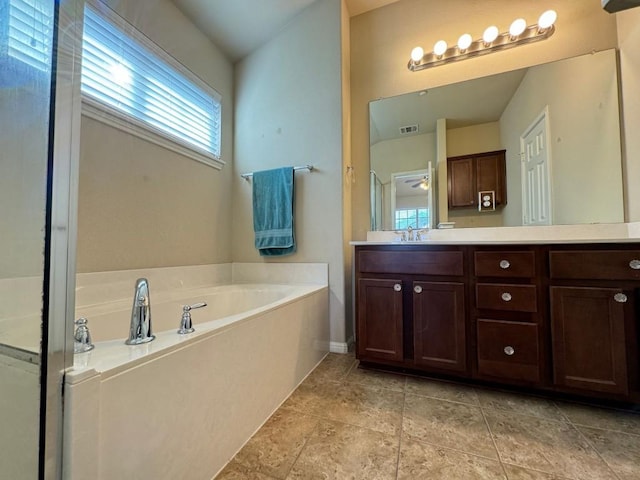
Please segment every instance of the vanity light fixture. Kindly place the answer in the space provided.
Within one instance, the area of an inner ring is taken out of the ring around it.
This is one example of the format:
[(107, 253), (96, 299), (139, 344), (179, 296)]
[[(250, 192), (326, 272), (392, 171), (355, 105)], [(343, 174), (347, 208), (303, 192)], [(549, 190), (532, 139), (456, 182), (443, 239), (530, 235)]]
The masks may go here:
[(539, 18), (538, 23), (528, 26), (524, 18), (519, 18), (514, 21), (507, 32), (500, 33), (498, 28), (494, 25), (487, 28), (480, 39), (473, 41), (471, 35), (466, 33), (459, 37), (457, 45), (449, 47), (444, 40), (440, 40), (434, 45), (433, 52), (427, 53), (419, 46), (414, 48), (411, 53), (411, 58), (408, 63), (408, 70), (417, 71), (502, 50), (543, 40), (549, 38), (555, 31), (554, 25), (558, 14), (553, 10), (547, 10)]

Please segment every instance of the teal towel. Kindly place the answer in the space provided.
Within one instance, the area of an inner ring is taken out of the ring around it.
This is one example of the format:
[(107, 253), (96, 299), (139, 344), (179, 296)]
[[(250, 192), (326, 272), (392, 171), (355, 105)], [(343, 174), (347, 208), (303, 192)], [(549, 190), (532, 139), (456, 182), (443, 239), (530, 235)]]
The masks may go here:
[(294, 172), (293, 167), (285, 167), (276, 169), (257, 172), (253, 173), (253, 220), (255, 236), (255, 246), (259, 251), (261, 256), (280, 256), (294, 253), (296, 249), (294, 234), (293, 202), (294, 194)]

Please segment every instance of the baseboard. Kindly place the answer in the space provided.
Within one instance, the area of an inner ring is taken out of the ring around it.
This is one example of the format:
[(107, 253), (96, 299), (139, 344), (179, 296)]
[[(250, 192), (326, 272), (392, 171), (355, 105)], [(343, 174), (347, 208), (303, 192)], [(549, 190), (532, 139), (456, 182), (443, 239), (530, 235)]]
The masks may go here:
[(334, 341), (330, 342), (330, 352), (335, 353), (344, 354), (348, 353), (348, 343), (344, 342), (332, 342)]
[(330, 342), (329, 351), (333, 353), (345, 354), (349, 352), (349, 348), (354, 341), (353, 337), (352, 337), (346, 341), (348, 342)]

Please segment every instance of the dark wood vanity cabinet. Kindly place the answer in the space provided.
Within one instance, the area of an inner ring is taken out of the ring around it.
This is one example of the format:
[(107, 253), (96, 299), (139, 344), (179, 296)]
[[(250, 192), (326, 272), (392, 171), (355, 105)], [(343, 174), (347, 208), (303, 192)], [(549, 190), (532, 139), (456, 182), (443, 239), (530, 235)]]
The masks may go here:
[(478, 194), (482, 191), (495, 191), (495, 207), (505, 206), (507, 201), (506, 194), (506, 165), (505, 150), (488, 152), (469, 155), (447, 158), (448, 205), (450, 209), (471, 208), (478, 206)]
[(553, 250), (549, 252), (550, 272), (550, 296), (554, 383), (561, 389), (608, 393), (627, 396), (631, 389), (638, 389), (638, 310), (637, 297), (640, 286), (640, 250), (631, 249)]
[(545, 377), (544, 322), (540, 303), (544, 293), (539, 283), (541, 270), (539, 249), (522, 247), (477, 247), (473, 253), (473, 282), (475, 286), (472, 319), (476, 327), (477, 353), (475, 375), (481, 378), (527, 384), (537, 386), (544, 383)]
[(413, 281), (413, 328), (414, 362), (416, 366), (456, 372), (463, 372), (467, 371), (466, 352), (466, 334), (465, 303), (464, 284), (456, 282), (435, 282)]
[(403, 319), (402, 296), (402, 280), (394, 279), (384, 279), (362, 278), (358, 280), (358, 325), (357, 336), (359, 340), (358, 345), (358, 355), (363, 358), (384, 360), (403, 361)]
[(357, 245), (355, 258), (357, 339), (357, 356), (364, 363), (404, 368), (414, 371), (557, 392), (640, 403), (640, 357), (638, 353), (640, 313), (640, 245), (511, 245), (507, 246), (425, 245)]
[(559, 386), (591, 391), (627, 394), (629, 386), (627, 372), (625, 314), (624, 306), (615, 300), (616, 295), (627, 295), (618, 289), (586, 287), (551, 287), (552, 323), (552, 334), (554, 365), (554, 383)]
[(356, 249), (357, 354), (359, 359), (366, 362), (384, 361), (389, 365), (414, 367), (419, 369), (448, 372), (464, 372), (468, 370), (467, 361), (464, 267), (463, 251), (455, 247), (441, 247), (433, 249), (415, 248), (411, 246), (360, 248)]

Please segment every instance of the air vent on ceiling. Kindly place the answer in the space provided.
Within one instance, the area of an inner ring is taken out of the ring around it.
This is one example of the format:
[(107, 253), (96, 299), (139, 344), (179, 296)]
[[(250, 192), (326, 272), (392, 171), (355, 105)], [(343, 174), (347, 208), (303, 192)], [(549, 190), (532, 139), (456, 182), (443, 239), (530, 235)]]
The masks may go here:
[(415, 125), (411, 125), (400, 127), (400, 133), (401, 135), (405, 135), (413, 133), (416, 133), (418, 130), (418, 126), (416, 123)]

